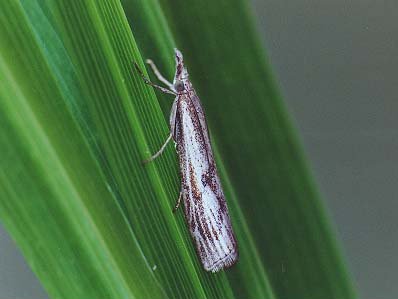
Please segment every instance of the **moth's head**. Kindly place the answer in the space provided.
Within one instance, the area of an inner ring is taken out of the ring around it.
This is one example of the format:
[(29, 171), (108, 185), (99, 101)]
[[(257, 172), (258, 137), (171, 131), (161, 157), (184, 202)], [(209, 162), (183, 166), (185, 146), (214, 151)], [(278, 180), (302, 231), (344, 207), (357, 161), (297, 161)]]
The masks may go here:
[(174, 84), (177, 91), (178, 90), (177, 85), (177, 84), (181, 86), (181, 84), (177, 82), (179, 81), (183, 82), (185, 81), (183, 80), (188, 78), (188, 73), (184, 65), (183, 59), (183, 55), (182, 54), (179, 50), (175, 48), (175, 53), (176, 67), (176, 71), (174, 80)]

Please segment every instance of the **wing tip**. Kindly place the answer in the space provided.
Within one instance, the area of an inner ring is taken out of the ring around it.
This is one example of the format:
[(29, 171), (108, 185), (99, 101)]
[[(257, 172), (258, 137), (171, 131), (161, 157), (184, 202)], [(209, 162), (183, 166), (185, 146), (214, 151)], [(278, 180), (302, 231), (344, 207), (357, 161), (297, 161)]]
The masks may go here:
[(205, 270), (211, 272), (215, 273), (228, 268), (234, 265), (238, 260), (239, 255), (236, 249), (233, 250), (226, 255), (220, 259), (210, 264), (204, 266)]

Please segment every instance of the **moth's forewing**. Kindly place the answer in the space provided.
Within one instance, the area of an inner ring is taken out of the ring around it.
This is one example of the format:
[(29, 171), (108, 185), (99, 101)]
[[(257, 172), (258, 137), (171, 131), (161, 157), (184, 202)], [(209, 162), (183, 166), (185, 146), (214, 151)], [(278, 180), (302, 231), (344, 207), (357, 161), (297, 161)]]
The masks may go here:
[(177, 97), (176, 105), (174, 138), (177, 144), (177, 149), (179, 157), (182, 177), (182, 191), (184, 202), (184, 209), (187, 222), (198, 253), (205, 269), (214, 272), (232, 265), (238, 260), (237, 246), (229, 217), (227, 208), (213, 156), (204, 115), (198, 98), (193, 89), (187, 93)]

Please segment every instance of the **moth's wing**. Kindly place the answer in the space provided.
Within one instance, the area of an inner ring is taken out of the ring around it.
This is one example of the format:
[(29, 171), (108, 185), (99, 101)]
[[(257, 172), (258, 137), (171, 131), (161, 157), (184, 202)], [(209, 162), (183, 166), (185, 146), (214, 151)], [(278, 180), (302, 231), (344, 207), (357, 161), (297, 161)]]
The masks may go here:
[(172, 134), (173, 138), (175, 141), (177, 140), (176, 135), (176, 120), (177, 122), (176, 116), (177, 108), (178, 96), (177, 96), (174, 101), (171, 109), (169, 121), (170, 127), (170, 133)]
[[(205, 270), (215, 272), (221, 269), (226, 268), (234, 264), (238, 258), (237, 245), (223, 195), (221, 190), (213, 190), (221, 187), (203, 184), (201, 177), (193, 171), (189, 171), (188, 177), (189, 183), (185, 191), (186, 200), (184, 206), (186, 218), (190, 228), (191, 234), (196, 245), (198, 254), (204, 266)], [(220, 192), (223, 196), (219, 196)]]
[[(195, 108), (195, 111), (197, 115), (203, 133), (203, 137), (206, 143), (209, 144), (210, 148), (212, 147), (211, 146), (208, 129), (204, 111), (201, 104), (199, 97), (195, 94), (197, 93), (195, 91), (192, 97), (190, 97), (191, 101), (191, 102)], [(214, 159), (213, 155), (212, 150), (208, 152), (209, 159)]]
[(183, 99), (177, 104), (176, 117), (176, 127), (182, 178), (182, 188), (184, 199), (184, 209), (187, 222), (201, 260), (205, 269), (214, 272), (232, 265), (237, 261), (238, 257), (237, 246), (228, 213), (223, 192), (217, 174), (213, 158), (212, 159), (210, 143), (208, 139), (207, 128), (202, 126), (196, 109), (188, 99)]

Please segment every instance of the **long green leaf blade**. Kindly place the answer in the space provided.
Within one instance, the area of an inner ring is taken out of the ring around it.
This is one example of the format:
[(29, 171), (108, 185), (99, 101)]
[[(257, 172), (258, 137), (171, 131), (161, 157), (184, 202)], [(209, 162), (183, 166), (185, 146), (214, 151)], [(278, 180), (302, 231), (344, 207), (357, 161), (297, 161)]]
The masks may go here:
[[(40, 50), (36, 45), (21, 6), (9, 4), (1, 12), (1, 40), (5, 42), (0, 54), (1, 84), (0, 88), (1, 108), (1, 145), (3, 156), (1, 168), (1, 186), (2, 192), (0, 210), (1, 218), (16, 240), (36, 273), (42, 280), (48, 292), (55, 297), (105, 297), (132, 298), (139, 296), (161, 297), (166, 294), (153, 278), (153, 273), (136, 241), (127, 222), (108, 187), (100, 169), (90, 151), (81, 131), (70, 114)], [(18, 19), (18, 26), (9, 26)], [(136, 256), (133, 266), (131, 256)], [(149, 286), (146, 281), (154, 281)]]

